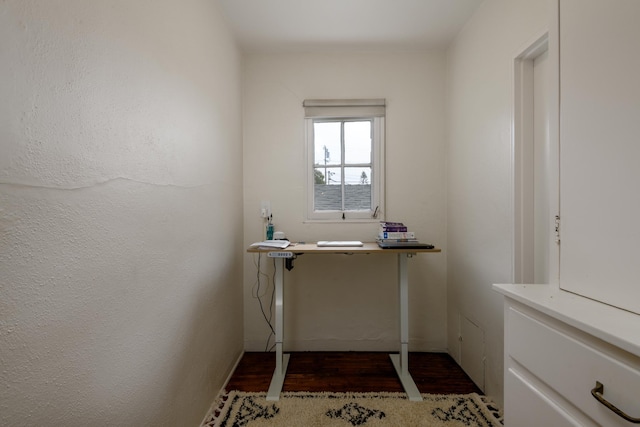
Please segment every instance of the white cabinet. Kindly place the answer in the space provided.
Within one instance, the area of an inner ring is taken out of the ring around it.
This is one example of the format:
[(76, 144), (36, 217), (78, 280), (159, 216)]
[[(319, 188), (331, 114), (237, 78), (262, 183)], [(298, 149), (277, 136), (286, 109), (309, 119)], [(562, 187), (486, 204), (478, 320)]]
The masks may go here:
[[(560, 285), (494, 285), (494, 289), (505, 295), (504, 409), (506, 426), (633, 426), (610, 408), (615, 407), (640, 422), (640, 244), (640, 166), (640, 12), (640, 0), (558, 0), (557, 40), (549, 41), (559, 49), (559, 71), (560, 221)], [(611, 407), (602, 403), (603, 398), (610, 403)]]
[(561, 209), (560, 286), (564, 289), (640, 314), (640, 166), (640, 24), (640, 0), (559, 0), (560, 102), (560, 203)]
[(592, 391), (599, 383), (603, 384), (602, 397), (631, 417), (640, 418), (640, 316), (542, 285), (496, 285), (495, 289), (505, 294), (505, 426), (628, 426), (633, 425), (594, 398)]

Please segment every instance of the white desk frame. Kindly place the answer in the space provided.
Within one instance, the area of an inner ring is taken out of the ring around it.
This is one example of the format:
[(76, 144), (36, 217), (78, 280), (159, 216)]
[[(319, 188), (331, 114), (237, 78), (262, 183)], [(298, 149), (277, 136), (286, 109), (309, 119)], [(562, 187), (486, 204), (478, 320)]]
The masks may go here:
[(276, 365), (266, 399), (273, 401), (279, 400), (289, 361), (290, 355), (283, 352), (284, 334), (284, 270), (286, 258), (292, 258), (296, 255), (309, 253), (344, 254), (393, 253), (397, 255), (397, 263), (400, 323), (400, 348), (398, 354), (393, 353), (389, 355), (397, 374), (410, 401), (419, 401), (423, 400), (417, 387), (408, 370), (409, 320), (409, 288), (407, 262), (409, 258), (420, 252), (440, 252), (440, 249), (380, 249), (376, 243), (366, 243), (361, 247), (326, 247), (320, 248), (313, 244), (294, 244), (283, 250), (274, 250), (255, 248), (251, 248), (247, 251), (265, 253), (269, 256), (277, 258), (275, 265), (275, 343)]

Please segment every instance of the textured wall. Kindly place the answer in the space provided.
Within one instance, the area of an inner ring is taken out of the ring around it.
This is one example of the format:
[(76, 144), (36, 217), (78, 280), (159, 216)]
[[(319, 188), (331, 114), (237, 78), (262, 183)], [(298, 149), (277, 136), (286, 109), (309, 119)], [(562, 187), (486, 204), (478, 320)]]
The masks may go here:
[[(503, 318), (502, 297), (491, 289), (493, 283), (512, 282), (513, 235), (512, 182), (511, 140), (513, 87), (512, 71), (514, 58), (548, 29), (550, 14), (548, 1), (535, 0), (485, 0), (459, 35), (449, 51), (448, 168), (448, 180), (449, 184), (447, 241), (449, 246), (448, 269), (448, 334), (450, 343), (456, 343), (461, 329), (461, 319), (467, 318), (485, 332), (485, 336), (484, 349), (472, 349), (472, 353), (485, 353), (485, 392), (501, 402), (503, 395)], [(453, 355), (459, 358), (458, 351), (452, 351)]]
[[(0, 425), (195, 425), (200, 422), (242, 349), (242, 220), (242, 154), (240, 138), (240, 99), (239, 56), (214, 2), (202, 0), (161, 1), (2, 0), (0, 4), (0, 279)], [(227, 238), (224, 248), (218, 241)]]

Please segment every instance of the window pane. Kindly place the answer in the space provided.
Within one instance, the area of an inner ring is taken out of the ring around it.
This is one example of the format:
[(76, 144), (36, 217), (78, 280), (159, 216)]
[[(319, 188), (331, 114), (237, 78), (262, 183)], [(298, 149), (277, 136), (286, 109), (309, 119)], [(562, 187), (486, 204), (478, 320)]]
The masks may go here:
[(345, 167), (345, 185), (369, 185), (371, 182), (371, 167)]
[(323, 165), (327, 164), (338, 165), (341, 163), (341, 122), (314, 122), (314, 163), (317, 165)]
[(345, 169), (345, 210), (368, 210), (372, 208), (371, 203), (372, 198), (371, 183), (371, 168), (367, 167), (351, 167)]
[(315, 180), (314, 189), (314, 210), (318, 211), (325, 210), (342, 210), (342, 195), (341, 176), (341, 168), (315, 168), (314, 173)]
[(371, 152), (372, 148), (371, 131), (371, 121), (352, 121), (350, 122), (345, 122), (344, 128), (345, 146), (345, 164), (367, 164), (371, 163)]

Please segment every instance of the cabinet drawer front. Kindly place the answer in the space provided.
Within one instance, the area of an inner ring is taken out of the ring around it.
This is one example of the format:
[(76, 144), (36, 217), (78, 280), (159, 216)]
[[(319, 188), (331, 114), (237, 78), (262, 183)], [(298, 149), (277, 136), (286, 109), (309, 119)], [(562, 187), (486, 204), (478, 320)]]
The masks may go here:
[(509, 369), (505, 378), (505, 389), (508, 391), (505, 394), (505, 409), (504, 418), (505, 426), (532, 427), (546, 426), (563, 427), (584, 427), (584, 423), (578, 421), (568, 414), (550, 398), (542, 393), (534, 386), (530, 384), (514, 370)]
[(511, 306), (508, 312), (508, 355), (522, 365), (539, 379), (557, 392), (578, 409), (601, 425), (616, 426), (628, 426), (628, 423), (598, 402), (590, 394), (598, 381), (604, 385), (604, 397), (619, 408), (634, 417), (640, 417), (640, 362), (636, 363), (633, 367), (616, 359), (611, 355), (591, 346), (598, 343), (586, 343), (564, 331), (556, 329), (554, 321), (540, 316), (527, 314)]

